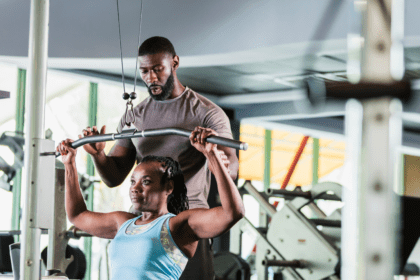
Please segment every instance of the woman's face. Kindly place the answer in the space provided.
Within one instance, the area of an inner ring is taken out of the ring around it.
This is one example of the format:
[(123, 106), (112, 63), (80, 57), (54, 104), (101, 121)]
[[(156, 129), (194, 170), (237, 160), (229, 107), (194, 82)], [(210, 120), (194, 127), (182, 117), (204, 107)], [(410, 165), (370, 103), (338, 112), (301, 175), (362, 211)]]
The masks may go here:
[(149, 212), (159, 211), (164, 204), (166, 206), (168, 195), (171, 193), (166, 186), (161, 184), (163, 175), (165, 171), (165, 169), (160, 162), (146, 162), (138, 165), (133, 172), (131, 179), (131, 184), (129, 192), (130, 198), (134, 208), (136, 211)]

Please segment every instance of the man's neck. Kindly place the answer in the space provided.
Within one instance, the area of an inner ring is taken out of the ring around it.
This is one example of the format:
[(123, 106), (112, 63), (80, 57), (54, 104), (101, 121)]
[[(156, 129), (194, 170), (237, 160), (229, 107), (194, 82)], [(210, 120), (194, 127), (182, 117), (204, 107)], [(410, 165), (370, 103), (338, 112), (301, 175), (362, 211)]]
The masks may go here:
[(185, 90), (185, 86), (182, 85), (179, 81), (180, 80), (176, 80), (176, 82), (174, 84), (174, 88), (171, 95), (168, 99), (172, 99), (176, 98), (182, 94)]

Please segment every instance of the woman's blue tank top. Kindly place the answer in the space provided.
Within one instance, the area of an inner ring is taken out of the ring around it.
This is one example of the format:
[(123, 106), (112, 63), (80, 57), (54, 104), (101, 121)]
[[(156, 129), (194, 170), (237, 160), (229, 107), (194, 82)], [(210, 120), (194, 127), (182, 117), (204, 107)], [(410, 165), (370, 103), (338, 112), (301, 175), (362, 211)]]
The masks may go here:
[[(111, 242), (109, 252), (111, 267), (111, 280), (124, 279), (155, 280), (159, 279), (178, 280), (184, 269), (177, 265), (173, 260), (166, 252), (161, 242), (161, 230), (164, 222), (169, 230), (169, 218), (176, 215), (169, 213), (160, 217), (154, 221), (152, 226), (142, 233), (131, 235), (126, 233), (127, 227), (141, 217), (141, 216), (127, 221), (121, 226), (115, 237)], [(168, 230), (170, 239), (174, 243), (170, 231)]]

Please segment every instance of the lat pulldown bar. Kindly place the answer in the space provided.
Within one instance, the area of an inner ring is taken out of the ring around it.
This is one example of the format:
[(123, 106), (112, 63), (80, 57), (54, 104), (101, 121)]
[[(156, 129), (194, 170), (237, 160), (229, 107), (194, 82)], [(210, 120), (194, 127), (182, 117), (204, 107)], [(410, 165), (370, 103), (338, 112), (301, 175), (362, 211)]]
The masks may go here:
[[(154, 129), (139, 131), (135, 129), (125, 130), (121, 133), (108, 134), (88, 136), (77, 140), (70, 144), (72, 148), (77, 148), (86, 144), (101, 142), (112, 141), (122, 139), (127, 139), (145, 137), (150, 137), (170, 135), (177, 135), (186, 137), (190, 136), (192, 131), (180, 128), (164, 128), (162, 129)], [(248, 144), (244, 142), (234, 140), (222, 137), (216, 136), (211, 136), (205, 139), (207, 142), (228, 147), (241, 150), (247, 150)], [(61, 154), (56, 153), (57, 158)]]

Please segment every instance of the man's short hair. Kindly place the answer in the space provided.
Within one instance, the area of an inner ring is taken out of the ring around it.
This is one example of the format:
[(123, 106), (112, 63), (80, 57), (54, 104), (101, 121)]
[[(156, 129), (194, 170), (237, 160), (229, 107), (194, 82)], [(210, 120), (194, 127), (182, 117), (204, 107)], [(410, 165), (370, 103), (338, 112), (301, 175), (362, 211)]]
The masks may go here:
[(139, 48), (138, 56), (150, 55), (152, 54), (161, 53), (165, 53), (169, 54), (173, 57), (176, 55), (174, 47), (170, 41), (166, 38), (157, 36), (146, 39)]

